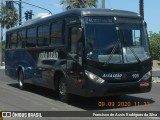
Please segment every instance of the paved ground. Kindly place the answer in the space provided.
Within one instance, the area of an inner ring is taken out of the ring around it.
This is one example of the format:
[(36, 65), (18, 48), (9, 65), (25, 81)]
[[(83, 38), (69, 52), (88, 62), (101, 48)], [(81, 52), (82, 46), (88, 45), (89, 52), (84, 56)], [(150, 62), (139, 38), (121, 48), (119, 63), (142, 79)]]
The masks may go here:
[[(122, 111), (159, 111), (160, 105), (160, 99), (159, 94), (160, 88), (160, 84), (154, 83), (151, 91), (152, 92), (139, 94), (125, 95), (120, 98), (114, 98), (110, 97), (104, 98), (86, 98), (75, 96), (73, 96), (72, 101), (72, 102), (68, 104), (60, 102), (57, 98), (57, 97), (52, 90), (45, 89), (40, 87), (33, 86), (29, 86), (28, 90), (23, 91), (19, 90), (17, 85), (17, 81), (15, 81), (4, 75), (4, 71), (2, 68), (0, 71), (0, 111), (87, 111), (94, 110), (103, 112), (108, 111), (115, 111), (113, 112)], [(81, 120), (81, 119), (90, 120), (105, 120), (112, 119), (112, 120), (116, 119), (120, 120), (127, 119), (125, 120), (135, 119), (133, 118), (125, 118), (121, 117), (115, 118), (117, 117), (110, 118), (112, 117), (106, 118), (102, 117), (88, 118), (83, 117), (81, 118), (66, 118), (60, 117), (58, 118), (39, 118), (35, 119), (31, 118), (23, 118), (23, 120), (58, 120), (56, 119), (63, 120), (72, 120), (76, 119)], [(125, 106), (121, 107), (115, 106), (106, 106), (102, 107), (98, 106), (99, 101), (100, 102), (104, 102), (107, 104), (111, 102), (117, 103), (120, 102), (131, 102), (131, 106), (127, 107)], [(143, 118), (135, 118), (138, 119), (143, 119), (147, 120), (154, 119), (160, 119), (159, 117), (147, 117)], [(157, 71), (153, 71), (153, 76), (157, 76), (159, 75), (159, 71), (155, 70)], [(16, 119), (18, 118), (12, 118), (10, 119), (6, 118), (3, 120), (22, 120), (22, 118)]]
[(152, 74), (153, 78), (153, 82), (158, 83), (160, 83), (160, 63), (159, 65), (160, 61), (154, 60), (153, 63)]

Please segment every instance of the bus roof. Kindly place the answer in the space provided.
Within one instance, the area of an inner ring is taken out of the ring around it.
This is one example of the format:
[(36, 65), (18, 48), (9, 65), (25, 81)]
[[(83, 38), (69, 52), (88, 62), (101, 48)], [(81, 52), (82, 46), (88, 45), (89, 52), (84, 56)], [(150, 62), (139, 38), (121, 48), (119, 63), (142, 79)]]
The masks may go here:
[(46, 21), (50, 21), (50, 20), (63, 17), (63, 18), (70, 15), (74, 15), (87, 16), (112, 16), (119, 17), (117, 16), (125, 17), (129, 17), (138, 18), (136, 17), (143, 18), (139, 16), (138, 13), (133, 12), (129, 11), (122, 10), (106, 9), (101, 9), (97, 8), (92, 9), (80, 8), (76, 8), (78, 9), (74, 9), (70, 10), (60, 13), (47, 17), (43, 18), (43, 17), (41, 18), (30, 20), (25, 23), (22, 25), (8, 29), (8, 31), (11, 31), (17, 29), (21, 29), (21, 28), (36, 24), (45, 22)]

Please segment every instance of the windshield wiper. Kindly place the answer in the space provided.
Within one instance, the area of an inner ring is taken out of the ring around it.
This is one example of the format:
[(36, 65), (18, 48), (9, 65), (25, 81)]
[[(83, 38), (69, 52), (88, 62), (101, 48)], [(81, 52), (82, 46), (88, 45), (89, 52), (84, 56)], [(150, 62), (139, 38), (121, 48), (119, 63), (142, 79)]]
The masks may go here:
[[(138, 63), (142, 62), (140, 60), (133, 49), (131, 47), (127, 46), (130, 50), (138, 62)], [(125, 44), (127, 41), (125, 38), (124, 31), (121, 32), (123, 32), (122, 36), (123, 34), (123, 40)]]
[(119, 27), (116, 27), (117, 40), (112, 50), (108, 59), (105, 63), (104, 65), (109, 64), (109, 63), (111, 60), (115, 52), (121, 41), (120, 42), (120, 38), (119, 35), (120, 37), (119, 32)]
[[(113, 48), (108, 59), (107, 60), (104, 65), (109, 64), (109, 63), (111, 60), (117, 48), (121, 42), (122, 37), (121, 39), (119, 32), (120, 34), (120, 30), (119, 29), (115, 30), (117, 31), (117, 34), (118, 38), (117, 36), (118, 39)], [(136, 59), (138, 63), (142, 62), (140, 60), (133, 49), (132, 48), (128, 46), (128, 47)], [(125, 39), (124, 31), (122, 35), (123, 35), (123, 42), (126, 43), (127, 41)], [(122, 55), (123, 57), (123, 53), (122, 51)], [(124, 58), (123, 61), (124, 63)]]
[(108, 59), (107, 60), (104, 65), (109, 64), (109, 63), (113, 56), (120, 42), (120, 41), (119, 37), (113, 48)]

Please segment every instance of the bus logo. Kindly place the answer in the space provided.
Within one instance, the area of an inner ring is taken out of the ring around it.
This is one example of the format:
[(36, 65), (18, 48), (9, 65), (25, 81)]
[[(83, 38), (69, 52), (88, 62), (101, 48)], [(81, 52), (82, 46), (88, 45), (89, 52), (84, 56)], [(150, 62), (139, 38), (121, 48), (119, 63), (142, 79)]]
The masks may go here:
[(105, 74), (101, 77), (105, 78), (103, 77), (110, 78), (121, 78), (122, 76), (123, 75), (119, 73), (115, 74), (112, 74), (108, 73), (110, 74)]
[(58, 61), (58, 52), (54, 51), (52, 52), (43, 52), (39, 53), (39, 59), (57, 59)]

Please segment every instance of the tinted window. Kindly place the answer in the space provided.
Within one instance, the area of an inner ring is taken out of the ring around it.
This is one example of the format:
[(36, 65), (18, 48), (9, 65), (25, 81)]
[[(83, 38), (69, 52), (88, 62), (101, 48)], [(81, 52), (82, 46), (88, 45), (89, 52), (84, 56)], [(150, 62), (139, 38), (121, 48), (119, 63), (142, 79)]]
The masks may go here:
[(25, 38), (26, 40), (25, 35), (25, 30), (18, 32), (18, 43), (17, 47), (20, 48), (24, 48), (25, 46)]
[(7, 33), (6, 36), (6, 48), (9, 48), (10, 44), (10, 34)]
[(60, 23), (54, 23), (52, 24), (51, 33), (51, 45), (53, 46), (63, 44), (62, 33), (62, 22), (58, 22)]
[(86, 24), (86, 34), (87, 46), (88, 52), (93, 52), (97, 54), (103, 53), (106, 54), (110, 54), (115, 44), (117, 39), (116, 36), (115, 24)]
[(32, 29), (28, 29), (27, 34), (27, 41), (26, 46), (29, 47), (35, 47), (36, 45), (36, 28), (30, 28)]
[(47, 46), (49, 43), (49, 25), (46, 25), (38, 27), (38, 45), (41, 46)]
[(11, 40), (10, 44), (10, 48), (14, 48), (13, 49), (17, 47), (17, 33), (15, 32), (16, 33), (11, 33), (11, 39), (9, 40)]

